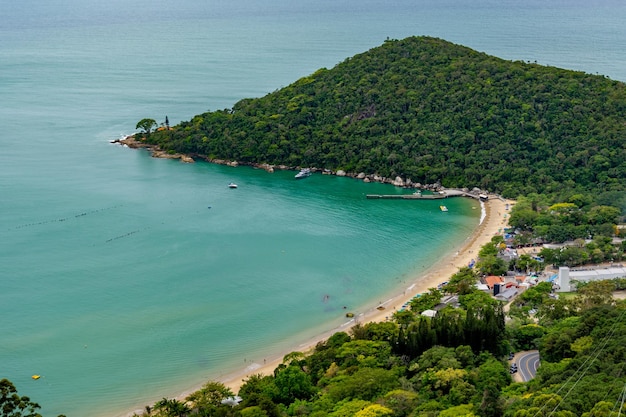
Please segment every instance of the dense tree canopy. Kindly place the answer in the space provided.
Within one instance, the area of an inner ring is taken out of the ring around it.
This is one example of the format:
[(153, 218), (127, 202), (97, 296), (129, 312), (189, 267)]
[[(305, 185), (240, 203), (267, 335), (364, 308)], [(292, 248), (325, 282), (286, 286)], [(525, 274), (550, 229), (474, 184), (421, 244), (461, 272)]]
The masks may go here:
[[(423, 417), (465, 416), (492, 417), (560, 416), (567, 417), (616, 416), (613, 410), (620, 406), (626, 379), (626, 303), (612, 298), (612, 290), (625, 287), (624, 278), (612, 281), (589, 282), (576, 296), (560, 298), (549, 297), (551, 287), (545, 282), (529, 290), (517, 301), (518, 308), (528, 305), (537, 310), (533, 320), (516, 313), (505, 328), (504, 310), (498, 302), (472, 303), (456, 308), (444, 307), (433, 319), (408, 310), (415, 318), (406, 322), (392, 321), (355, 326), (350, 334), (341, 332), (320, 343), (307, 355), (297, 352), (286, 355), (272, 375), (253, 375), (244, 381), (237, 397), (221, 383), (210, 381), (184, 401), (164, 398), (140, 415), (147, 417), (180, 417), (203, 416), (219, 417), (260, 416), (284, 417), (363, 416)], [(535, 378), (525, 383), (512, 382), (506, 353), (513, 349), (539, 349), (541, 365)], [(27, 397), (20, 397), (9, 380), (1, 380), (0, 415), (10, 417), (38, 417), (37, 406)], [(459, 284), (468, 297), (481, 291), (461, 285), (470, 273), (463, 268), (445, 289), (446, 293)]]
[[(538, 323), (522, 324), (516, 319), (505, 329), (501, 305), (442, 310), (434, 319), (419, 317), (407, 325), (397, 322), (372, 323), (354, 327), (352, 336), (342, 332), (317, 345), (309, 355), (297, 353), (287, 355), (272, 376), (254, 375), (246, 380), (239, 393), (243, 400), (239, 405), (225, 403), (219, 400), (233, 394), (220, 383), (208, 383), (202, 390), (188, 398), (194, 409), (174, 400), (162, 400), (143, 416), (163, 417), (176, 416), (308, 416), (312, 417), (339, 416), (447, 417), (456, 416), (501, 417), (552, 416), (572, 417), (613, 416), (610, 412), (620, 405), (620, 395), (626, 383), (624, 368), (626, 361), (626, 303), (612, 300), (608, 283), (598, 282), (592, 284), (578, 296), (560, 301), (566, 314), (558, 318), (545, 313), (554, 309), (547, 285), (540, 285), (521, 301), (540, 309)], [(527, 383), (513, 383), (504, 353), (509, 351), (509, 342), (517, 349), (539, 349), (542, 363), (535, 379)], [(454, 285), (462, 281), (468, 271), (461, 271)]]
[[(516, 232), (516, 243), (575, 241), (570, 247), (540, 250), (538, 259), (560, 265), (622, 260), (626, 244), (611, 242), (626, 211), (626, 89), (624, 84), (599, 76), (528, 63), (506, 61), (431, 37), (386, 41), (382, 46), (348, 59), (330, 70), (322, 69), (264, 97), (239, 101), (233, 108), (201, 114), (170, 129), (153, 130), (158, 124), (148, 117), (136, 123), (146, 141), (167, 150), (191, 154), (202, 158), (236, 160), (242, 163), (306, 166), (391, 177), (400, 176), (422, 184), (438, 182), (447, 187), (477, 187), (519, 198), (508, 221)], [(524, 273), (539, 269), (543, 262), (526, 254), (508, 265), (498, 256), (507, 245), (500, 235), (480, 250), (475, 268), (461, 268), (447, 284), (414, 298), (407, 310), (395, 313), (391, 322), (359, 324), (318, 344), (310, 354), (289, 353), (271, 375), (253, 375), (245, 381), (237, 396), (221, 383), (211, 381), (183, 401), (164, 398), (145, 410), (144, 416), (276, 416), (351, 416), (438, 417), (613, 416), (626, 380), (626, 303), (612, 299), (612, 290), (626, 287), (624, 279), (580, 285), (576, 297), (556, 298), (549, 283), (542, 283), (520, 295), (510, 306), (508, 326), (502, 304), (473, 285), (479, 273), (500, 275), (509, 266)], [(513, 383), (506, 357), (512, 349), (539, 349), (542, 363), (536, 378), (527, 383)], [(1, 416), (38, 416), (38, 404), (18, 395), (10, 381), (1, 380)], [(440, 305), (447, 294), (458, 294), (459, 307)], [(432, 319), (419, 313), (433, 307), (439, 311)]]
[[(146, 139), (166, 149), (213, 159), (237, 160), (243, 163), (261, 163), (307, 166), (392, 177), (397, 175), (422, 183), (440, 182), (447, 187), (479, 187), (514, 197), (532, 192), (559, 194), (563, 189), (623, 191), (625, 187), (626, 158), (625, 137), (626, 88), (624, 84), (601, 76), (516, 61), (507, 61), (437, 39), (425, 37), (414, 37), (401, 40), (389, 40), (379, 47), (347, 59), (330, 70), (322, 69), (262, 98), (240, 100), (233, 108), (200, 114), (168, 131), (155, 132)], [(597, 213), (600, 218), (611, 213)]]

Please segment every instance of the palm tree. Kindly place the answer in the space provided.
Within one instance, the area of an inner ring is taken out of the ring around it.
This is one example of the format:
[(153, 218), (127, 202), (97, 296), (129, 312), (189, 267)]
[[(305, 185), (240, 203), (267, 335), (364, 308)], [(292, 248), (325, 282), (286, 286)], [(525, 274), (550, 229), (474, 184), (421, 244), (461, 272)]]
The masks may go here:
[(190, 413), (191, 409), (184, 403), (175, 399), (170, 399), (164, 398), (155, 404), (154, 409), (165, 413), (165, 417), (186, 417)]

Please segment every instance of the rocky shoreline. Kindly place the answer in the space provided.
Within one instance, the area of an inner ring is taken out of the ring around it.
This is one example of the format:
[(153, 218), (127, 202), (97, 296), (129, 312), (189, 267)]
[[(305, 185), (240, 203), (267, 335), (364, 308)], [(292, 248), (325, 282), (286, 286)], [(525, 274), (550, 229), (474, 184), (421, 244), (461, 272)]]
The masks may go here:
[[(250, 163), (241, 163), (237, 161), (231, 161), (219, 159), (212, 159), (202, 155), (196, 154), (184, 154), (165, 151), (161, 149), (156, 145), (149, 144), (144, 142), (140, 139), (136, 139), (135, 135), (130, 135), (123, 138), (111, 141), (111, 143), (118, 144), (135, 149), (145, 149), (151, 152), (151, 156), (157, 158), (174, 159), (178, 159), (185, 163), (193, 163), (197, 160), (202, 160), (207, 162), (235, 167), (242, 165), (262, 169), (271, 173), (275, 170), (291, 170), (298, 171), (303, 167), (293, 166)], [(365, 182), (375, 182), (389, 184), (399, 187), (436, 192), (444, 191), (445, 187), (438, 183), (430, 184), (413, 183), (410, 178), (404, 179), (398, 176), (391, 178), (380, 176), (376, 174), (354, 173), (346, 172), (342, 170), (332, 171), (332, 170), (309, 167), (312, 172), (318, 172), (324, 175), (334, 175), (342, 177), (348, 177), (361, 180)], [(464, 188), (459, 190), (464, 192), (478, 195), (489, 193), (476, 187), (472, 189)]]
[(140, 140), (137, 140), (134, 135), (129, 135), (121, 139), (117, 139), (110, 142), (116, 144), (118, 144), (129, 148), (138, 149), (145, 149), (151, 152), (151, 156), (156, 158), (173, 159), (179, 159), (183, 162), (187, 163), (191, 163), (195, 162), (191, 156), (183, 154), (176, 153), (172, 153), (165, 151), (161, 150), (158, 146), (154, 145), (148, 144)]

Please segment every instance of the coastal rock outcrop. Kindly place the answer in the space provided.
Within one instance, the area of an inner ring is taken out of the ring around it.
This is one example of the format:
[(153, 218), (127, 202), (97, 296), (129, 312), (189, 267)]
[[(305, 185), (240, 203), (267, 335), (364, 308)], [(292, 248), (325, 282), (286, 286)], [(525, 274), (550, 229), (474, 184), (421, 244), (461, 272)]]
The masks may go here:
[(195, 161), (190, 155), (170, 152), (161, 150), (158, 146), (149, 145), (142, 141), (137, 139), (134, 135), (130, 135), (123, 138), (111, 141), (111, 143), (115, 143), (135, 149), (145, 148), (151, 152), (151, 156), (156, 158), (173, 159), (179, 159), (183, 162), (188, 163), (194, 163)]
[(268, 164), (261, 164), (260, 163), (259, 168), (263, 169), (267, 172), (269, 173), (273, 173), (274, 171), (274, 167)]
[(405, 182), (401, 177), (397, 176), (396, 177), (392, 182), (392, 185), (400, 187), (404, 187), (405, 186)]
[[(234, 167), (242, 165), (250, 166), (264, 170), (269, 173), (273, 173), (275, 169), (282, 170), (298, 170), (304, 167), (298, 167), (283, 165), (273, 165), (265, 163), (244, 163), (237, 161), (233, 161), (217, 159), (211, 159), (203, 155), (192, 155), (173, 153), (161, 150), (157, 146), (153, 146), (145, 143), (134, 135), (130, 135), (120, 139), (112, 140), (111, 143), (121, 144), (130, 148), (144, 148), (150, 150), (153, 157), (172, 159), (179, 159), (183, 162), (189, 163), (193, 163), (197, 158), (212, 163)], [(363, 172), (356, 173), (352, 173), (341, 170), (333, 171), (325, 169), (310, 167), (312, 172), (320, 172), (326, 175), (334, 175), (342, 177), (348, 177), (361, 180), (367, 183), (375, 182), (382, 183), (391, 184), (398, 187), (409, 188), (434, 192), (443, 192), (447, 189), (442, 186), (440, 182), (429, 184), (413, 183), (410, 178), (403, 179), (401, 176), (396, 176), (394, 179), (381, 176), (377, 174), (367, 174)], [(473, 187), (470, 192), (468, 188), (464, 188), (460, 191), (476, 196), (480, 194), (488, 194), (488, 191), (482, 190), (477, 187)]]

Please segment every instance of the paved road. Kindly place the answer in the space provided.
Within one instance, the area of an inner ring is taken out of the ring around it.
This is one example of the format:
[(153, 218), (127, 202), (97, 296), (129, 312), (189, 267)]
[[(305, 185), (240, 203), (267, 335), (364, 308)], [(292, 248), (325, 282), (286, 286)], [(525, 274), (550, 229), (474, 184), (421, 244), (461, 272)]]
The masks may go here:
[(515, 354), (514, 359), (510, 362), (516, 362), (518, 366), (518, 371), (516, 375), (521, 382), (526, 382), (534, 378), (537, 370), (540, 365), (539, 351), (535, 350), (530, 351), (520, 352)]

